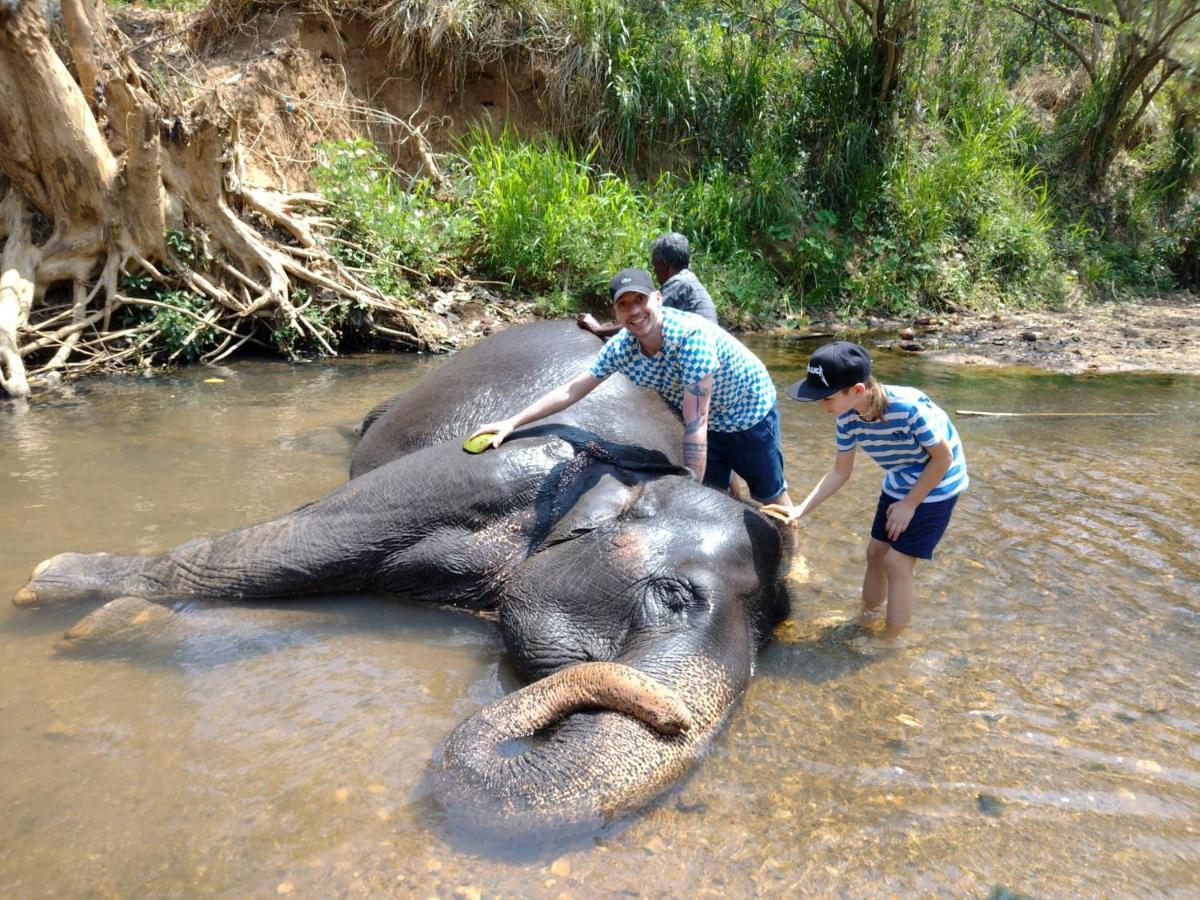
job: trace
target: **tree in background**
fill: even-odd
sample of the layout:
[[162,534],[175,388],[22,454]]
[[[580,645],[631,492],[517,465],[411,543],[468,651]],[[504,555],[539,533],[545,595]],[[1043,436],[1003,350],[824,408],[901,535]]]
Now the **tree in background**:
[[874,64],[873,71],[876,86],[875,97],[881,107],[893,99],[902,83],[905,57],[909,41],[917,24],[919,9],[918,0],[797,0],[797,4],[827,28],[826,35],[844,49],[863,39],[868,43]]
[[[37,371],[79,371],[136,358],[165,331],[175,334],[176,350],[203,348],[209,359],[281,331],[332,355],[333,330],[321,310],[350,306],[395,320],[393,331],[415,347],[427,347],[435,338],[424,313],[406,310],[364,283],[328,253],[312,231],[317,219],[300,211],[321,198],[255,189],[245,183],[236,121],[199,101],[182,111],[139,69],[129,39],[112,24],[103,0],[62,0],[61,11],[69,62],[56,51],[40,0],[0,0],[0,281],[0,393],[20,397],[30,392],[25,360],[49,353]],[[139,322],[119,321],[118,313],[134,306],[168,311],[170,315]],[[139,297],[128,285],[152,282],[172,287],[171,296]]]
[[[1076,142],[1068,157],[1069,167],[1081,171],[1085,184],[1094,190],[1102,189],[1115,156],[1127,142],[1156,95],[1178,74],[1196,79],[1195,41],[1200,21],[1200,0],[1094,0],[1088,7],[1075,7],[1053,0],[1030,0],[1002,5],[1048,32],[1072,53],[1087,73],[1091,87],[1064,124],[1064,136]],[[1186,61],[1180,50],[1192,57]]]

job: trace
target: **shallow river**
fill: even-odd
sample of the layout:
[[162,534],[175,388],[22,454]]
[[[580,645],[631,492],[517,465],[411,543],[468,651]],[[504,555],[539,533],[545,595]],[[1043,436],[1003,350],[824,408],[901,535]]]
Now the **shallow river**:
[[[155,378],[89,381],[56,402],[0,410],[0,896],[647,896],[987,896],[998,887],[1037,896],[1193,895],[1200,891],[1200,379],[1148,376],[1070,378],[1009,370],[975,370],[879,356],[882,380],[922,387],[946,409],[1146,413],[1154,417],[956,418],[973,478],[935,562],[918,568],[919,599],[905,647],[887,652],[845,641],[836,625],[854,612],[879,471],[863,457],[853,480],[803,527],[792,621],[760,656],[758,673],[726,730],[688,779],[647,812],[581,840],[532,846],[481,846],[445,827],[428,798],[422,775],[440,740],[464,717],[518,685],[489,624],[380,597],[339,596],[259,608],[182,609],[156,639],[77,659],[54,651],[56,638],[88,609],[17,610],[6,603],[38,561],[62,550],[144,552],[278,515],[343,482],[351,449],[344,426],[443,360],[413,357],[352,359],[300,366],[254,361]],[[832,460],[832,422],[816,409],[784,400],[781,411],[792,496],[802,496]],[[809,346],[753,341],[781,386],[799,377]]]

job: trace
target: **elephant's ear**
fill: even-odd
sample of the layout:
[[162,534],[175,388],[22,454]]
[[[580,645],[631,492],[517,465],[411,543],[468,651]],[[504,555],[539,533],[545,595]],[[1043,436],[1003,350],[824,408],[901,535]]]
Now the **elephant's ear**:
[[402,393],[386,399],[378,404],[358,423],[351,430],[360,438],[380,419],[385,415],[404,398],[406,394]]
[[610,473],[605,473],[598,480],[595,485],[582,494],[564,515],[557,520],[542,542],[542,548],[572,540],[617,521],[639,497],[642,491],[642,484],[627,485]]

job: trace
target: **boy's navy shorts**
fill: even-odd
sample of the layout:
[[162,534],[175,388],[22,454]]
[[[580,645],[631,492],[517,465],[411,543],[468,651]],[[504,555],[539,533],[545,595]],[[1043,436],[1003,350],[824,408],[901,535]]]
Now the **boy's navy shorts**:
[[944,534],[959,495],[944,500],[919,504],[906,530],[893,542],[887,537],[886,520],[887,509],[898,500],[885,493],[881,493],[871,531],[871,537],[888,544],[898,552],[920,559],[932,559],[934,549]]
[[773,406],[769,413],[751,428],[736,432],[707,432],[707,456],[704,484],[726,490],[730,487],[731,473],[735,472],[745,480],[754,499],[760,503],[772,500],[785,490],[787,486],[783,471],[783,460],[780,448],[779,417],[777,408]]

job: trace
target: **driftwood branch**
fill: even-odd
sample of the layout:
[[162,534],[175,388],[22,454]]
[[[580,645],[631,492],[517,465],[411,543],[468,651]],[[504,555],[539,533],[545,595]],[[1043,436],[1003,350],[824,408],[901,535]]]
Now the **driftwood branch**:
[[1160,413],[1077,412],[1021,412],[983,411],[959,409],[955,411],[956,415],[972,417],[984,417],[1007,418],[1017,417],[1026,418],[1035,418],[1086,417],[1090,418],[1099,417],[1160,417],[1164,415]]

